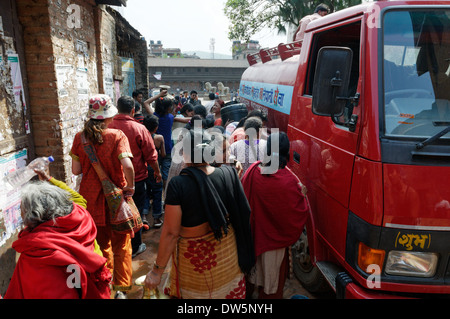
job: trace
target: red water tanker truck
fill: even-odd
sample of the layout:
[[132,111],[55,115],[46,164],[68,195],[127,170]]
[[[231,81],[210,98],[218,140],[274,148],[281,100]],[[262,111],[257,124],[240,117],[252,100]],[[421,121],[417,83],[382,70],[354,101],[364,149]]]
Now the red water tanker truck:
[[450,8],[450,1],[375,1],[348,8],[315,20],[308,24],[302,41],[285,44],[248,56],[249,66],[244,73],[240,84],[239,99],[250,109],[262,109],[269,115],[268,128],[287,132],[291,145],[290,167],[307,187],[310,206],[310,216],[303,235],[293,247],[294,272],[304,287],[315,293],[330,287],[334,289],[338,298],[436,298],[450,295]]

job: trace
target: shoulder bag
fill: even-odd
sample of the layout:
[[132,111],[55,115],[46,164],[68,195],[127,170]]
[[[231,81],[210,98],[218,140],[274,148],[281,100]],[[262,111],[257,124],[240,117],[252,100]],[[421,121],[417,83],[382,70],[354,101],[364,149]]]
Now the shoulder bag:
[[112,230],[121,233],[130,233],[132,238],[134,237],[134,233],[138,231],[144,226],[138,210],[131,196],[124,196],[123,191],[113,183],[106,173],[101,164],[98,160],[94,146],[88,142],[83,132],[81,136],[84,149],[100,179],[105,197],[110,211],[110,222]]

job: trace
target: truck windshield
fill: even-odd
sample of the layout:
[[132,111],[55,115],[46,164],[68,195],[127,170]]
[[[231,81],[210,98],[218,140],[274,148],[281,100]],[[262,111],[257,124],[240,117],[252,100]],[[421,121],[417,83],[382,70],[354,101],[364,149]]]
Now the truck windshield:
[[[433,11],[429,10],[389,11],[385,14],[383,24],[383,49],[384,105],[385,135],[395,137],[422,138],[434,135],[450,125],[450,10],[441,9]],[[442,137],[443,138],[450,138],[450,133]]]

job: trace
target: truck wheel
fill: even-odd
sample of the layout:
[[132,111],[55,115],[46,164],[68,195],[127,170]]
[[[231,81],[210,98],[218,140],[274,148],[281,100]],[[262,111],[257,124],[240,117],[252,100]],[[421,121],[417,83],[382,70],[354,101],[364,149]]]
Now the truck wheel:
[[312,264],[310,255],[309,251],[308,240],[306,232],[305,228],[298,241],[292,246],[293,272],[296,277],[300,282],[305,289],[312,293],[322,293],[329,292],[330,288],[325,278],[322,274],[319,269]]

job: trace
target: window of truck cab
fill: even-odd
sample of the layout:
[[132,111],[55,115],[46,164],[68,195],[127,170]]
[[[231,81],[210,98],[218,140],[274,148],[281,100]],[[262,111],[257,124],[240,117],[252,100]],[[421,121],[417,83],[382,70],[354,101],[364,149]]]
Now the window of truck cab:
[[[414,9],[390,10],[385,12],[383,19],[383,44],[382,48],[383,60],[383,79],[382,79],[384,103],[382,108],[384,112],[384,136],[388,138],[397,138],[420,139],[427,138],[441,131],[450,125],[450,8],[441,8],[432,10]],[[450,134],[446,134],[443,138],[450,139]]]
[[[305,81],[305,88],[304,95],[308,96],[312,96],[316,65],[318,53],[321,48],[325,46],[330,46],[349,47],[353,52],[353,57],[350,80],[349,85],[348,96],[353,96],[356,94],[359,80],[360,68],[360,56],[361,34],[361,20],[358,19],[354,22],[348,23],[344,25],[317,32],[313,37],[309,61],[310,61],[308,70]],[[347,120],[351,117],[353,106],[349,102],[345,109],[344,116]]]

